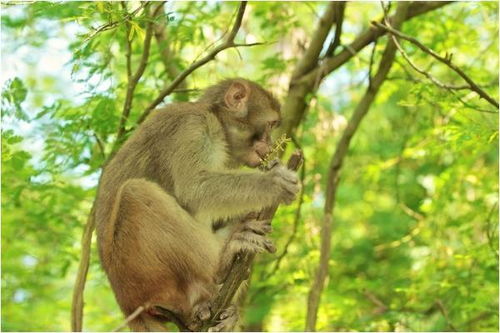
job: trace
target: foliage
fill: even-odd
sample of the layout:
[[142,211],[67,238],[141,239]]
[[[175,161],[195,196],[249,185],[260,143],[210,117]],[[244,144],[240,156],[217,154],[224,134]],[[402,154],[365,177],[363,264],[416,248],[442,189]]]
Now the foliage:
[[[362,331],[498,331],[498,112],[468,89],[448,90],[433,85],[428,79],[414,71],[399,53],[393,68],[354,139],[343,167],[336,207],[329,278],[321,299],[317,330],[325,331],[357,330]],[[127,90],[126,39],[131,39],[132,72],[139,66],[149,17],[141,10],[129,18],[119,2],[38,2],[27,4],[2,4],[2,178],[2,331],[68,331],[72,289],[80,253],[80,236],[95,194],[100,168],[113,149]],[[318,91],[309,97],[307,113],[292,140],[300,145],[305,153],[304,192],[300,215],[296,220],[298,206],[281,207],[275,219],[273,236],[279,252],[259,256],[244,304],[244,329],[303,331],[307,296],[319,256],[320,229],[329,162],[346,122],[366,89],[372,46],[368,47],[323,81]],[[188,90],[178,91],[164,100],[196,98],[199,90],[222,78],[234,76],[248,77],[270,87],[279,98],[284,98],[294,66],[313,36],[315,23],[326,8],[326,3],[305,2],[301,3],[257,2],[248,5],[244,23],[236,38],[237,43],[266,42],[252,47],[227,49],[187,78]],[[463,2],[449,5],[406,22],[403,31],[440,54],[453,53],[453,62],[498,101],[498,4],[494,2]],[[135,92],[126,128],[132,130],[143,111],[163,86],[175,79],[165,63],[180,72],[205,53],[227,31],[238,4],[215,2],[169,2],[157,22],[165,25],[170,61],[164,62],[163,46],[153,39],[148,64]],[[94,243],[85,297],[84,330],[105,331],[117,327],[123,320],[98,261]],[[384,14],[378,3],[347,3],[341,48],[349,43],[375,19]],[[457,86],[464,83],[456,74],[408,42],[400,43],[414,62],[441,81]],[[389,37],[381,37],[374,49],[374,64],[378,61]],[[131,14],[140,3],[130,2],[126,11]]]

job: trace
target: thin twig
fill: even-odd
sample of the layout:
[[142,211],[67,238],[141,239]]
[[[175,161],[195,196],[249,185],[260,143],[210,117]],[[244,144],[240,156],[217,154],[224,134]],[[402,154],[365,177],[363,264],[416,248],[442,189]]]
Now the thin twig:
[[398,50],[403,57],[407,62],[413,69],[427,78],[436,85],[441,88],[448,90],[459,90],[470,89],[470,85],[464,85],[458,86],[444,83],[440,81],[434,77],[428,72],[420,68],[411,60],[409,56],[399,43],[397,39],[393,34],[391,37],[395,43]]
[[[162,61],[169,79],[173,79],[178,76],[181,72],[179,67],[174,60],[174,57],[171,46],[171,41],[167,38],[166,31],[166,21],[165,19],[159,22],[155,22],[154,31],[154,35],[158,45],[160,52]],[[173,91],[174,94],[176,94],[174,99],[177,101],[188,101],[187,94],[182,94],[181,90],[187,90],[187,81],[185,80],[179,84],[178,88]],[[180,21],[182,22],[182,18]]]
[[90,212],[82,235],[81,246],[81,251],[82,251],[76,279],[73,291],[71,314],[71,331],[78,332],[82,331],[83,303],[83,294],[89,266],[91,249],[92,235],[95,225],[95,199]]
[[372,84],[372,71],[374,59],[378,39],[373,42],[373,45],[370,56],[368,74],[368,78],[369,86],[373,85]]
[[475,92],[482,98],[483,98],[498,109],[499,107],[499,103],[482,89],[467,75],[462,71],[459,67],[452,63],[452,54],[447,53],[445,57],[440,56],[436,52],[422,44],[421,42],[414,38],[410,36],[404,34],[397,30],[385,25],[375,21],[373,21],[372,24],[388,32],[397,37],[405,40],[410,42],[416,46],[424,52],[430,55],[434,58],[447,66],[454,71],[467,82],[471,90]]
[[[267,280],[271,276],[276,273],[280,266],[281,262],[288,252],[288,248],[294,240],[298,231],[298,227],[301,217],[302,206],[304,201],[304,186],[300,190],[299,198],[295,212],[293,225],[292,232],[289,237],[283,248],[283,250],[281,254],[277,256],[273,269],[271,271],[264,275],[263,280]],[[301,167],[300,178],[301,184],[304,184],[305,174],[305,168],[306,162],[303,156],[302,169]]]
[[216,47],[203,58],[194,63],[188,68],[182,72],[174,79],[172,83],[164,88],[154,100],[145,110],[138,120],[138,124],[142,123],[151,112],[154,109],[164,100],[164,98],[174,91],[179,84],[190,74],[194,71],[212,60],[214,60],[217,54],[226,49],[234,47],[248,46],[259,45],[259,43],[245,44],[235,44],[234,40],[239,29],[240,29],[247,2],[243,1],[240,5],[236,19],[231,31],[226,39],[223,43]]
[[135,311],[124,320],[119,326],[112,330],[112,332],[117,332],[119,331],[128,325],[128,323],[129,323],[141,314],[145,309],[145,307],[143,306],[139,306]]
[[[144,42],[143,51],[139,65],[136,71],[133,75],[128,77],[127,90],[125,100],[115,143],[115,148],[120,142],[125,132],[126,123],[130,114],[135,89],[146,68],[150,52],[151,43],[152,35],[153,37],[154,17],[159,13],[159,9],[163,7],[164,1],[155,8],[152,18],[152,20],[147,23],[146,33]],[[130,54],[127,52],[127,67],[130,68]],[[130,42],[127,35],[127,44],[130,49]]]
[[452,331],[457,331],[457,330],[453,324],[449,317],[448,312],[443,303],[439,298],[437,301],[436,299],[436,304],[445,319],[448,326]]
[[388,306],[373,293],[367,290],[363,290],[363,295],[367,297],[373,304],[377,306],[377,308],[373,311],[375,315],[376,314],[381,314],[387,311],[389,308]]
[[[276,273],[280,266],[281,262],[288,252],[288,248],[294,240],[296,236],[298,230],[298,226],[301,218],[302,207],[304,200],[305,186],[302,186],[299,196],[297,207],[295,211],[294,220],[292,230],[292,232],[284,246],[281,254],[277,256],[273,269],[271,271],[264,275],[263,280],[267,280],[271,276]],[[306,164],[305,155],[302,158],[302,163],[300,175],[300,180],[301,184],[306,184],[304,183],[306,171]],[[295,146],[303,152],[302,148],[295,137],[291,136],[292,140]]]
[[102,141],[97,134],[98,133],[93,132],[93,135],[96,140],[96,142],[98,146],[102,156],[104,158],[106,157],[104,145]]
[[[126,39],[125,37],[126,43],[126,59],[127,77],[128,81],[131,81],[132,76],[131,61],[131,56],[132,50],[130,36],[131,31],[131,27],[129,22],[128,19],[125,23],[126,29]],[[127,8],[126,2],[122,1],[121,5],[125,12],[126,12]]]
[[149,5],[149,2],[145,1],[146,2],[141,2],[141,3],[138,8],[137,8],[132,12],[125,16],[120,20],[107,23],[97,28],[91,33],[86,37],[82,43],[82,45],[84,44],[93,38],[98,34],[105,31],[110,30],[127,21],[131,18],[135,16],[139,11]]

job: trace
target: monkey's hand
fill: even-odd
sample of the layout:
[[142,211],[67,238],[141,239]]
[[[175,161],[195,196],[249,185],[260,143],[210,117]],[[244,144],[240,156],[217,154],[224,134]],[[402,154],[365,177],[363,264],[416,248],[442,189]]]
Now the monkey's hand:
[[299,180],[296,173],[288,169],[282,165],[277,165],[267,173],[271,179],[271,182],[273,189],[277,194],[277,199],[278,203],[291,204],[295,199],[297,195],[301,188]]

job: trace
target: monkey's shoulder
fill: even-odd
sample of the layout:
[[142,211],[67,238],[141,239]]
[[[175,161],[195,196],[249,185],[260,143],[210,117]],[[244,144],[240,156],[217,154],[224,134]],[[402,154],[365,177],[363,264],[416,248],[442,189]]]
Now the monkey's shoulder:
[[168,129],[169,133],[173,133],[173,130],[182,128],[184,132],[188,132],[193,134],[199,132],[203,132],[203,134],[207,134],[211,137],[224,137],[224,132],[221,124],[217,117],[209,110],[208,104],[197,102],[183,102],[170,104],[160,109],[155,110],[148,119],[146,126],[149,127],[162,127],[163,131]]

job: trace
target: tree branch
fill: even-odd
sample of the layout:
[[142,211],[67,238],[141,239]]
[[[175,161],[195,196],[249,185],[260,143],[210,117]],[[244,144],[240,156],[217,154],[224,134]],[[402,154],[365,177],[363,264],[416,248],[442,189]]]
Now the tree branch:
[[317,23],[317,26],[308,47],[306,51],[297,64],[292,75],[292,80],[298,78],[307,73],[318,65],[318,59],[324,43],[328,35],[336,17],[336,11],[338,6],[336,2],[331,2],[322,16]]
[[[316,68],[300,80],[307,81],[311,77],[315,77],[318,71],[323,71],[325,76],[339,67],[349,60],[366,46],[382,36],[387,32],[383,28],[372,26],[362,33],[345,49],[335,56],[326,60],[320,67],[325,67],[323,68]],[[432,1],[415,1],[410,4],[405,20],[408,20],[420,15],[436,9],[448,4],[452,2],[448,1],[438,2]],[[395,14],[387,19],[392,23],[395,18]]]
[[148,5],[149,5],[149,2],[141,2],[141,4],[135,10],[124,17],[121,20],[115,21],[110,22],[100,26],[87,36],[82,43],[83,44],[90,40],[98,34],[105,31],[110,30],[116,27],[122,23],[127,21],[131,18],[135,16],[139,11]]
[[[301,216],[303,201],[304,203],[304,195],[305,189],[303,185],[300,192],[297,207],[295,212],[292,232],[284,246],[282,251],[280,255],[279,254],[275,260],[273,269],[271,271],[264,275],[263,280],[267,280],[271,276],[276,273],[280,266],[281,262],[288,252],[288,248],[294,240],[296,236]],[[305,183],[304,182],[306,171],[305,163],[306,163],[305,159],[303,156],[302,166],[300,174],[301,185]]]
[[482,89],[467,75],[457,66],[452,63],[452,55],[448,53],[445,57],[439,56],[436,52],[429,48],[424,45],[416,39],[410,36],[404,34],[399,31],[388,26],[382,24],[378,22],[372,22],[372,24],[390,33],[394,36],[401,38],[410,42],[416,46],[421,50],[447,66],[454,71],[461,77],[466,81],[469,86],[470,90],[474,91],[482,98],[483,98],[498,109],[499,108],[499,104],[494,98],[489,95]]
[[[316,327],[317,313],[319,308],[320,298],[324,287],[324,283],[328,274],[328,265],[331,249],[331,243],[333,216],[335,205],[336,194],[340,180],[340,172],[344,159],[347,154],[351,140],[363,119],[366,115],[386,77],[394,61],[396,51],[396,47],[393,41],[389,40],[382,56],[377,73],[375,74],[362,99],[357,106],[342,135],[331,160],[327,180],[327,187],[325,191],[325,200],[323,224],[321,228],[321,240],[320,259],[313,283],[309,291],[307,309],[306,322],[305,331],[315,331]],[[400,2],[393,18],[393,22],[394,26],[400,27],[406,19],[409,7],[409,3],[405,2]]]
[[[343,50],[332,57],[326,58],[323,62],[301,77],[291,80],[287,97],[282,107],[283,119],[282,125],[279,134],[286,133],[290,135],[298,125],[303,117],[308,105],[305,101],[307,95],[314,92],[318,82],[347,62],[365,47],[385,34],[385,30],[372,26],[360,34],[356,38],[350,45],[346,45]],[[416,1],[411,3],[404,20],[408,20],[451,3],[450,1],[434,2],[436,1]],[[389,20],[393,20],[395,16],[390,16]]]
[[336,22],[335,35],[333,40],[329,46],[325,54],[325,57],[331,57],[334,55],[335,51],[337,48],[341,43],[341,38],[344,16],[344,15],[346,3],[345,1],[338,1],[340,2],[335,2],[336,6],[335,17],[336,15]]
[[[168,39],[165,33],[166,27],[165,19],[160,23],[155,23],[154,28],[154,35],[158,45],[160,52],[162,61],[164,65],[166,73],[168,74],[169,79],[173,79],[177,77],[181,72],[173,60],[172,51],[170,47]],[[184,79],[173,92],[177,95],[175,95],[175,100],[180,101],[187,101],[187,94],[182,92],[178,94],[179,90],[187,90],[187,84]]]
[[83,303],[83,294],[85,286],[90,259],[91,246],[92,238],[92,234],[95,228],[95,220],[94,216],[95,212],[95,200],[83,231],[81,242],[81,255],[76,279],[73,290],[71,317],[71,331],[78,332],[82,331]]
[[125,319],[119,326],[112,330],[112,332],[117,332],[126,327],[128,324],[129,323],[140,315],[145,309],[145,307],[143,306],[139,306],[136,310]]
[[235,44],[234,39],[241,26],[242,21],[247,3],[246,1],[242,1],[239,8],[235,22],[229,34],[223,43],[216,47],[203,58],[197,61],[177,76],[172,83],[164,88],[155,99],[145,110],[139,119],[138,124],[142,123],[152,110],[156,108],[163,100],[167,96],[174,91],[177,87],[187,76],[200,67],[214,59],[219,52],[232,47],[247,46],[258,45],[258,43],[248,44]]
[[[127,80],[130,82],[132,79],[131,58],[132,50],[130,36],[131,29],[130,24],[127,19],[125,24],[126,28],[126,60],[127,76]],[[125,12],[127,11],[127,7],[126,2],[122,1],[121,5]]]
[[[242,282],[248,278],[248,273],[254,258],[256,254],[251,254],[245,253],[235,259],[229,271],[229,273],[219,293],[212,303],[212,317],[207,322],[203,323],[201,331],[205,331],[216,324],[219,318],[220,313],[229,306],[235,294]],[[296,171],[299,168],[302,162],[303,156],[300,151],[295,151],[289,159],[287,165],[288,169]],[[260,220],[272,220],[277,209],[278,205],[265,209],[259,213],[258,218]]]
[[115,143],[115,147],[120,143],[125,131],[125,127],[131,110],[135,89],[145,70],[149,57],[154,24],[154,19],[164,4],[164,1],[155,8],[150,21],[147,24],[142,56],[138,67],[135,73],[131,76],[131,66],[130,62],[131,44],[130,46],[129,36],[127,36],[127,68],[129,76],[128,77],[127,90],[125,100]]

